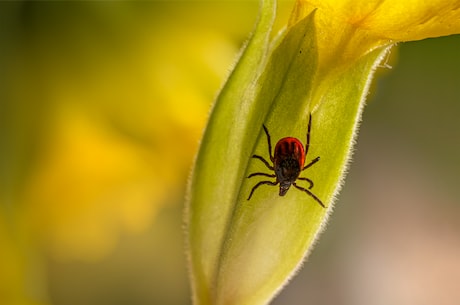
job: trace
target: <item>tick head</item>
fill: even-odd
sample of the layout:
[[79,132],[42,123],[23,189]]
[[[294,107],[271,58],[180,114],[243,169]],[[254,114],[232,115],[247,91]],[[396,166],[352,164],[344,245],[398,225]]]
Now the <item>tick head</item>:
[[287,192],[289,189],[291,185],[291,183],[287,181],[283,182],[281,182],[280,185],[279,192],[279,196],[284,196]]

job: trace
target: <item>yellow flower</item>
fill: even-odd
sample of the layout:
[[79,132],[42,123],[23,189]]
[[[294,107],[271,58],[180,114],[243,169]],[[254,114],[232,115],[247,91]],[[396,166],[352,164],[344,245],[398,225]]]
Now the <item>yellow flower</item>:
[[[460,33],[460,0],[451,1],[439,0],[430,1],[408,0],[377,0],[373,1],[357,0],[330,1],[308,0],[298,0],[291,16],[290,25],[317,9],[315,18],[318,35],[318,47],[320,56],[326,57],[330,54],[337,59],[339,54],[343,52],[343,57],[348,58],[371,51],[377,47],[403,41],[417,40]],[[339,52],[333,46],[343,49]]]
[[432,0],[428,1],[412,0],[376,0],[372,1],[360,0],[324,1],[316,0],[299,0],[298,4],[310,6],[318,9],[318,18],[323,19],[328,19],[335,18],[358,28],[374,33],[376,37],[397,41],[409,41],[442,36],[460,33],[460,1],[456,0]]
[[386,0],[364,1],[345,0],[341,1],[297,0],[289,22],[291,26],[315,10],[315,27],[317,35],[316,39],[318,54],[318,73],[317,77],[320,81],[314,93],[315,99],[320,100],[324,90],[329,90],[328,80],[332,78],[352,65],[361,57],[381,47],[392,46],[398,42],[416,40],[460,33],[460,0],[445,1],[441,0],[429,1],[407,0]]

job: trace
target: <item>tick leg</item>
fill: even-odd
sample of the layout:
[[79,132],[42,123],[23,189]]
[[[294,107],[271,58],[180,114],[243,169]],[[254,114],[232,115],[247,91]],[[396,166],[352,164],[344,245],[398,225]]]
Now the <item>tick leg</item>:
[[254,173],[250,174],[247,178],[250,178],[256,176],[262,176],[274,178],[277,176],[274,174],[270,174],[259,172]]
[[307,133],[306,138],[305,153],[305,157],[308,153],[310,142],[311,125],[311,122],[312,116],[310,112],[309,119]]
[[261,160],[270,170],[274,170],[274,167],[270,165],[268,161],[267,161],[262,157],[258,155],[253,155],[252,158],[255,158]]
[[306,165],[303,167],[302,171],[305,170],[313,165],[320,160],[320,157],[318,156]]
[[255,185],[252,189],[248,198],[247,197],[247,201],[248,199],[249,201],[252,196],[255,190],[260,186],[265,184],[275,186],[278,184],[278,181],[273,182],[271,181],[261,181]]
[[308,189],[312,189],[314,185],[313,181],[311,179],[303,177],[299,177],[298,179],[297,177],[297,180],[301,180],[309,182],[310,186],[309,185]]
[[298,189],[305,192],[321,205],[324,209],[325,207],[325,205],[323,203],[318,197],[308,190],[304,188],[297,185],[296,184],[296,183],[291,184]]
[[268,143],[268,147],[270,159],[273,163],[274,159],[274,158],[272,154],[271,139],[267,128],[264,124],[263,127],[263,128],[266,134]]

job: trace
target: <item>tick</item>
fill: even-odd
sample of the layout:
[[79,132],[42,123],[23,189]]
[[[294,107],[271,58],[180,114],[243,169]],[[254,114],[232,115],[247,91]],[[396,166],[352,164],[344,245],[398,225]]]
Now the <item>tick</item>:
[[[258,172],[250,174],[247,178],[258,176],[276,178],[275,181],[264,180],[259,182],[253,187],[247,200],[250,200],[255,190],[262,185],[266,185],[277,186],[279,183],[279,196],[284,196],[292,185],[299,190],[304,192],[311,197],[325,209],[324,203],[314,194],[310,190],[315,185],[311,179],[304,177],[299,177],[300,173],[309,168],[320,160],[319,156],[315,158],[304,166],[310,144],[311,122],[311,116],[310,114],[308,125],[305,148],[299,139],[292,137],[286,137],[279,140],[276,144],[273,156],[272,153],[271,139],[267,127],[263,124],[263,128],[267,137],[268,148],[271,164],[263,157],[255,154],[251,157],[257,159],[264,163],[267,168],[274,172],[273,174]],[[308,189],[297,185],[296,180],[305,181],[309,183]]]

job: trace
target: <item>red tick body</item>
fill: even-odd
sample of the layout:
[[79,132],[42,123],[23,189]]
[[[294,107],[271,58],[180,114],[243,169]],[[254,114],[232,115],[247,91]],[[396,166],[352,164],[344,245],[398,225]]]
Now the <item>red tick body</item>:
[[[309,178],[299,177],[300,173],[319,161],[320,157],[317,157],[310,162],[305,166],[304,166],[310,142],[311,118],[310,114],[305,148],[299,139],[291,137],[285,137],[278,141],[275,147],[273,157],[272,153],[270,135],[267,128],[263,125],[267,138],[270,159],[274,165],[272,166],[269,162],[259,155],[254,155],[251,157],[261,160],[270,170],[274,171],[274,174],[269,174],[260,172],[252,173],[247,177],[262,176],[276,178],[276,181],[260,181],[253,187],[249,196],[248,200],[251,198],[255,190],[260,186],[264,184],[275,186],[279,184],[279,196],[284,196],[292,185],[296,188],[306,193],[316,201],[324,208],[325,206],[321,200],[309,190],[313,187],[313,182]],[[306,181],[310,184],[308,189],[302,187],[296,184],[296,180],[301,180]]]
[[284,196],[292,183],[296,181],[300,174],[304,165],[305,159],[305,151],[302,143],[297,138],[287,137],[278,141],[275,147],[274,154],[274,169],[277,180],[280,182],[280,196]]

